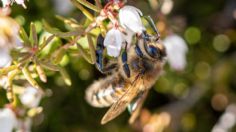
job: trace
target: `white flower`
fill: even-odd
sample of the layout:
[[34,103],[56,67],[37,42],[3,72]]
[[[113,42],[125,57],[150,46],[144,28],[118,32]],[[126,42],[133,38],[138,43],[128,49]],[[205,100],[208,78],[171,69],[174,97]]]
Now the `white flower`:
[[37,89],[33,87],[30,86],[25,88],[23,93],[20,95],[20,99],[21,103],[27,107],[31,108],[36,107],[38,106],[42,97],[42,95],[41,91],[40,91]]
[[142,12],[138,9],[136,7],[130,6],[125,6],[121,8],[119,12],[119,20],[122,27],[126,29],[129,29],[135,33],[141,33],[144,29],[145,31],[145,29],[142,23],[140,16],[142,16]]
[[118,30],[114,28],[112,28],[112,29],[108,31],[105,37],[104,41],[104,45],[107,49],[107,53],[108,55],[113,57],[117,57],[119,56],[123,41],[123,37],[121,32]]
[[18,35],[20,27],[18,23],[13,19],[7,16],[1,16],[0,14],[0,48],[5,48],[9,49],[19,46],[17,45],[22,45],[20,44],[19,33]]
[[2,108],[4,109],[0,109],[0,132],[12,132],[14,128],[15,128],[17,124],[17,120],[14,112],[9,108]]
[[1,0],[2,2],[3,7],[7,7],[10,6],[11,2],[11,0]]
[[9,52],[8,49],[2,48],[0,48],[0,68],[1,68],[5,67],[10,66],[12,59],[10,55],[9,56]]
[[15,0],[15,2],[19,5],[24,6],[22,7],[26,8],[25,3],[24,4],[25,0]]
[[167,54],[167,60],[169,63],[172,69],[177,70],[184,70],[185,67],[187,62],[186,61],[186,54],[188,50],[187,44],[186,43],[183,39],[183,38],[175,34],[168,36],[163,40],[163,44],[165,45]]

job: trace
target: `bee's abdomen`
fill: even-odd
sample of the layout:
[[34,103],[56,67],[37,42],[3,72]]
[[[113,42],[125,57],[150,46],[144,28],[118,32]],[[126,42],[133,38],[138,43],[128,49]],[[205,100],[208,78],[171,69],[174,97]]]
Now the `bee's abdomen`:
[[91,86],[87,88],[86,93],[86,99],[90,105],[94,106],[95,107],[107,107],[111,105],[117,101],[125,92],[123,85],[113,80],[100,80],[95,82],[91,85]]

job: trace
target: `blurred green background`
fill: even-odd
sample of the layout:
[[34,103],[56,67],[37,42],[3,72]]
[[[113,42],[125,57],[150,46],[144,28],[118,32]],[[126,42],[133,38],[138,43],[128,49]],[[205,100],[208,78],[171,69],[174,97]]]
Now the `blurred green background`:
[[[186,40],[189,50],[187,54],[187,65],[185,71],[177,71],[171,70],[168,64],[165,67],[165,74],[159,79],[154,87],[150,92],[148,97],[143,107],[152,113],[163,111],[169,111],[174,115],[171,120],[171,124],[165,131],[196,132],[209,132],[217,122],[229,104],[235,104],[236,94],[236,11],[236,0],[174,0],[173,8],[168,15],[160,14],[160,8],[152,4],[153,0],[128,0],[128,4],[136,7],[142,10],[143,14],[152,16],[155,22],[164,21],[166,26],[163,31],[162,38],[168,35],[164,30],[169,30],[181,36]],[[51,89],[53,93],[52,96],[43,98],[41,105],[44,109],[43,114],[35,117],[32,131],[39,132],[45,131],[56,132],[64,132],[68,131],[73,132],[92,132],[110,132],[143,131],[136,125],[129,126],[128,122],[129,114],[127,111],[117,118],[105,125],[100,125],[100,121],[107,109],[92,108],[85,100],[84,95],[85,89],[94,81],[104,76],[96,70],[94,66],[88,63],[82,58],[78,56],[71,56],[67,54],[65,60],[64,64],[72,80],[72,86],[70,87],[64,84],[60,75],[56,74],[49,76],[47,84],[40,84],[46,89]],[[30,0],[26,3],[27,7],[26,10],[19,6],[15,5],[12,8],[12,17],[16,19],[24,28],[29,29],[30,22],[35,22],[40,35],[44,33],[40,22],[43,18],[53,26],[65,30],[64,24],[54,17],[59,14],[68,18],[71,17],[82,23],[86,19],[80,11],[69,4],[67,6],[68,0]],[[235,126],[232,131],[236,131]],[[161,25],[157,23],[157,26]]]

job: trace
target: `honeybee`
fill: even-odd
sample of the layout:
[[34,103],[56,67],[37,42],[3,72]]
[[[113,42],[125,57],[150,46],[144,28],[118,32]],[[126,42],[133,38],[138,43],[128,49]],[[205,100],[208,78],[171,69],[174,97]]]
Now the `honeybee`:
[[[133,123],[138,116],[144,101],[149,91],[163,71],[163,67],[165,63],[165,59],[166,55],[165,48],[161,43],[159,39],[159,35],[156,29],[157,35],[151,35],[144,31],[139,35],[137,35],[136,43],[132,45],[127,50],[127,43],[124,51],[122,51],[121,56],[118,60],[117,65],[104,66],[101,64],[102,60],[101,54],[97,54],[97,64],[101,72],[102,71],[107,70],[112,68],[113,70],[111,74],[104,78],[94,82],[92,85],[87,88],[86,93],[86,99],[89,104],[95,107],[107,107],[111,106],[101,120],[101,124],[104,124],[120,115],[127,107],[130,111],[132,113],[128,123]],[[97,53],[101,53],[103,49],[103,44],[102,46],[103,38],[99,35],[97,42]]]

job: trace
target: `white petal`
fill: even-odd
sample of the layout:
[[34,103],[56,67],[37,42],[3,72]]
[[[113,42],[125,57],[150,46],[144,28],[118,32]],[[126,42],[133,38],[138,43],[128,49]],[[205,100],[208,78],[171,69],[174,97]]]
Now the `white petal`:
[[110,46],[108,47],[107,48],[107,54],[110,56],[114,57],[118,57],[120,53],[120,49],[115,48],[117,47]]
[[15,0],[16,3],[21,5],[24,4],[24,0]]
[[11,3],[11,1],[9,0],[1,0],[2,2],[3,7],[6,7],[10,5]]
[[109,30],[105,37],[104,42],[104,46],[107,47],[107,54],[110,56],[116,57],[119,56],[119,55],[121,48],[123,40],[123,38],[122,34],[119,30],[115,29],[110,29],[112,30]]
[[42,97],[42,95],[39,90],[33,87],[26,87],[24,90],[23,94],[20,95],[20,97],[21,103],[27,107],[31,108],[36,107],[38,106]]
[[0,132],[12,132],[17,123],[17,120],[15,114],[11,109],[7,108],[2,108],[4,109],[0,109]]
[[130,29],[132,31],[136,33],[140,33],[144,30],[146,29],[144,27],[141,20],[140,15],[142,15],[142,12],[138,9],[136,7],[130,6],[124,6],[124,7],[120,9],[119,14],[119,18],[121,26],[126,29]]
[[164,46],[165,44],[167,55],[167,59],[171,67],[172,68],[176,70],[183,70],[185,67],[187,62],[186,61],[186,54],[188,50],[187,44],[186,43],[183,39],[183,38],[177,35],[169,35],[171,36],[167,36],[163,41]]
[[8,49],[6,49],[2,48],[1,50],[0,48],[0,68],[1,68],[5,67],[10,66],[10,65],[12,61],[12,59],[10,55],[9,56],[9,52]]
[[131,31],[128,29],[126,31],[126,34],[122,34],[124,39],[128,44],[127,48],[128,46],[128,50],[131,45],[132,40],[135,33]]

